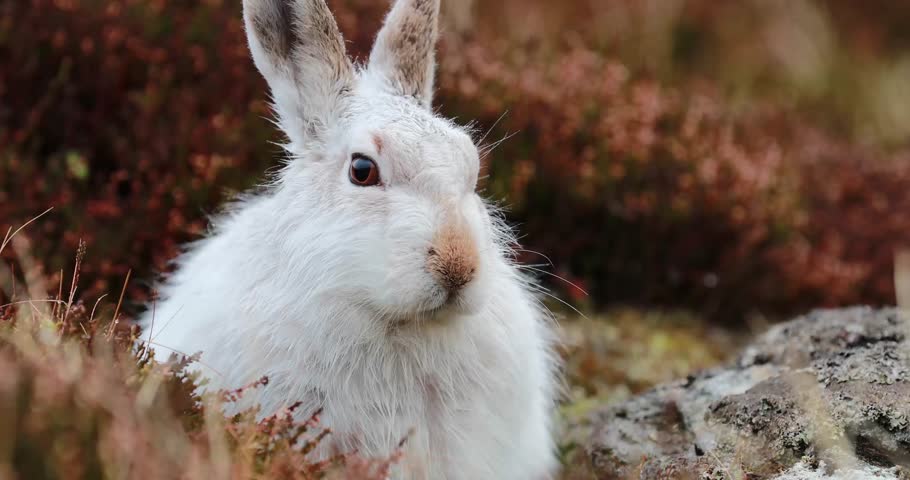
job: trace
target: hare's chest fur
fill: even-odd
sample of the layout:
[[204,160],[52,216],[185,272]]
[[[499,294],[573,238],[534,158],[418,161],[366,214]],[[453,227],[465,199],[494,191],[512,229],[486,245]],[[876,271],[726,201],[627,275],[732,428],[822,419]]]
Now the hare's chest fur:
[[550,418],[553,398],[550,357],[537,322],[517,322],[516,328],[493,328],[458,333],[465,336],[436,352],[417,347],[409,351],[406,345],[368,345],[340,347],[339,355],[332,354],[330,343],[322,343],[322,350],[290,351],[280,346],[260,348],[254,340],[252,349],[239,350],[231,340],[214,335],[190,335],[203,342],[180,342],[187,351],[201,351],[204,364],[225,374],[222,378],[213,377],[212,387],[231,388],[248,383],[264,374],[269,376],[269,386],[250,392],[250,400],[261,404],[265,415],[301,400],[301,417],[322,408],[321,425],[333,432],[321,446],[321,456],[354,451],[371,458],[387,458],[404,442],[403,454],[395,479],[509,479],[546,478],[554,463]]
[[422,358],[408,353],[379,358],[364,355],[361,362],[345,362],[331,378],[311,378],[311,382],[320,384],[318,398],[324,411],[323,422],[339,435],[326,448],[338,447],[344,451],[356,450],[371,456],[386,457],[404,440],[404,455],[400,470],[401,478],[464,479],[489,479],[531,478],[549,470],[552,457],[549,427],[550,392],[546,380],[530,373],[539,367],[547,369],[546,358],[536,358],[529,345],[519,345],[513,350],[503,349],[499,340],[476,338],[461,351],[442,352]]
[[[524,479],[547,478],[556,463],[551,433],[556,363],[551,353],[551,328],[518,282],[498,282],[485,308],[475,315],[449,319],[443,325],[408,326],[398,329],[368,328],[375,319],[369,313],[343,307],[324,297],[287,296],[284,280],[271,275],[258,275],[247,267],[269,271],[270,261],[281,261],[261,254],[262,248],[246,250],[231,234],[207,240],[187,258],[165,300],[156,305],[156,326],[151,333],[162,357],[174,350],[186,353],[202,352],[200,369],[208,373],[211,388],[238,388],[266,375],[269,386],[251,391],[246,400],[260,404],[265,415],[302,401],[298,411],[302,417],[322,408],[321,425],[333,430],[319,453],[325,456],[354,450],[367,457],[388,458],[405,439],[404,456],[394,479]],[[247,251],[251,258],[243,263],[225,262],[227,252]]]

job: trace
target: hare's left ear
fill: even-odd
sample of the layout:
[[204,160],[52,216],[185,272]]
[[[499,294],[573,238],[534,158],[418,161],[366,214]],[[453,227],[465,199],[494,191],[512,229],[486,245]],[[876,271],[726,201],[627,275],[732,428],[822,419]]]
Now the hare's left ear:
[[370,57],[369,66],[370,73],[377,75],[393,93],[414,98],[427,108],[431,108],[434,86],[435,66],[435,46],[438,35],[438,20],[440,8],[440,0],[397,0],[387,18],[379,34]]

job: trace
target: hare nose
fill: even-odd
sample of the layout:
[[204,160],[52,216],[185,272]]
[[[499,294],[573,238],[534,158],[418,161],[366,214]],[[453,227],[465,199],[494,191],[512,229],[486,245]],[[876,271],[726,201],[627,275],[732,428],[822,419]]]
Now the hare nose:
[[445,225],[437,234],[428,252],[427,259],[427,268],[441,286],[451,293],[459,291],[475,277],[479,259],[476,245],[466,226],[460,223]]

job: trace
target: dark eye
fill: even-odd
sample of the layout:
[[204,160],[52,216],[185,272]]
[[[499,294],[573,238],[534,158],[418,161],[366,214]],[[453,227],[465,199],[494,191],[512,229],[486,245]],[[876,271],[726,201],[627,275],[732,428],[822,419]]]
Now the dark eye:
[[380,182],[379,169],[375,161],[361,154],[355,154],[352,159],[349,177],[352,183],[359,186],[375,186]]

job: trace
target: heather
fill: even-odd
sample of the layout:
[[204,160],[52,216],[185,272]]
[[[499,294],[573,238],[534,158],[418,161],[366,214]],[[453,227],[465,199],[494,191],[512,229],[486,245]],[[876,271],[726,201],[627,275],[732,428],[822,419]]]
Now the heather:
[[[319,412],[307,413],[304,422],[294,417],[297,405],[263,418],[255,408],[224,418],[222,408],[238,401],[251,390],[266,386],[268,378],[236,390],[202,394],[194,388],[205,383],[186,369],[194,357],[182,357],[163,364],[152,361],[154,345],[142,342],[139,329],[121,321],[119,302],[112,310],[97,302],[91,306],[73,299],[78,288],[79,268],[84,250],[80,250],[66,292],[48,300],[25,300],[0,308],[0,366],[4,373],[0,381],[0,448],[0,474],[4,478],[187,478],[306,479],[329,478],[384,478],[395,459],[364,459],[349,451],[328,460],[316,461],[307,456],[331,432],[319,426]],[[15,230],[6,233],[0,251],[17,243]],[[39,275],[31,275],[29,289],[44,281]]]
[[[508,207],[513,221],[522,226],[525,248],[547,254],[557,272],[593,295],[580,300],[602,306],[637,304],[690,308],[710,316],[793,313],[817,305],[886,304],[893,300],[891,260],[903,241],[902,216],[881,214],[906,205],[907,156],[889,133],[905,126],[906,100],[898,91],[884,99],[868,98],[892,91],[874,86],[905,78],[892,59],[902,57],[907,42],[892,7],[870,8],[855,16],[849,3],[799,3],[798,15],[784,17],[778,7],[737,4],[720,13],[697,2],[672,2],[676,7],[652,7],[616,1],[602,8],[584,2],[530,7],[520,23],[516,4],[477,5],[466,26],[458,5],[452,6],[440,57],[438,109],[475,126],[494,147],[487,157],[486,194]],[[131,268],[144,280],[165,269],[180,244],[204,232],[207,215],[232,194],[262,182],[280,154],[261,82],[248,59],[237,5],[232,2],[135,2],[8,2],[3,8],[0,78],[1,217],[12,225],[55,205],[55,214],[44,221],[37,256],[54,271],[68,264],[80,238],[101,256],[83,267],[90,294],[106,293]],[[368,2],[335,2],[334,8],[354,54],[364,56],[383,9]],[[833,64],[802,65],[812,58],[785,58],[775,43],[759,40],[783,31],[806,36],[804,51],[829,37],[831,62],[872,62],[875,66],[841,75]],[[763,18],[732,42],[723,18]],[[787,61],[820,78],[813,84],[788,75]],[[146,299],[149,290],[136,283],[128,298]],[[753,74],[742,73],[740,49],[747,51]],[[552,286],[571,297],[574,290],[557,281]],[[656,12],[669,17],[660,22],[647,14]],[[849,116],[863,114],[859,128]]]
[[[440,52],[436,108],[472,126],[485,148],[483,193],[505,208],[523,243],[521,260],[538,270],[564,323],[570,393],[562,414],[570,425],[578,424],[592,404],[614,401],[727,358],[737,333],[722,333],[717,325],[747,329],[816,307],[895,304],[895,258],[908,243],[910,198],[910,98],[904,91],[910,79],[910,7],[888,0],[748,1],[514,0],[449,2]],[[280,417],[261,423],[250,414],[223,422],[203,400],[193,396],[181,364],[158,366],[128,347],[139,334],[128,322],[154,294],[152,285],[185,243],[206,232],[208,215],[237,193],[264,183],[281,161],[280,137],[270,122],[265,86],[248,57],[237,0],[8,0],[0,3],[0,234],[12,231],[53,206],[0,250],[0,380],[3,426],[16,424],[14,443],[0,438],[0,473],[10,460],[20,478],[119,476],[142,470],[152,477],[232,475],[238,478],[318,478],[351,468],[366,468],[370,460],[339,459],[337,465],[312,465],[294,442],[318,441],[318,421],[300,425]],[[330,0],[353,55],[363,58],[379,24],[385,1]],[[567,462],[576,462],[577,430],[562,439]]]

